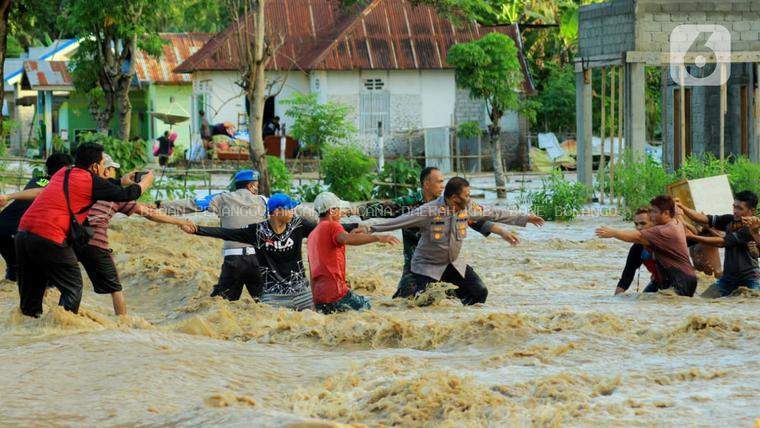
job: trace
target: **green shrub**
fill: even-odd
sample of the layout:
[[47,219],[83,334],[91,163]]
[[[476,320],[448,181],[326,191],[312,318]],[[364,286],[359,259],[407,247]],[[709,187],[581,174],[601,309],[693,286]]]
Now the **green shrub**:
[[304,184],[296,188],[294,192],[303,202],[314,202],[317,195],[327,190],[328,189],[319,182],[316,182],[312,184]]
[[271,156],[267,156],[267,159],[271,190],[271,193],[284,193],[289,194],[292,189],[291,176],[284,162],[279,157]]
[[120,168],[122,173],[138,170],[145,166],[148,162],[148,145],[144,140],[128,141],[124,141],[120,139],[99,133],[87,133],[82,136],[81,142],[93,142],[103,145],[105,152],[111,156],[115,162],[120,163]]
[[757,194],[760,194],[760,164],[752,161],[745,157],[740,157],[735,162],[728,164],[727,171],[732,188],[735,193],[745,190],[750,190]]
[[[677,180],[676,176],[668,172],[653,160],[647,157],[644,162],[637,163],[625,161],[621,164],[616,164],[615,185],[616,192],[620,192],[625,201],[625,206],[622,215],[627,220],[631,219],[636,209],[647,204],[654,196],[665,194],[667,190],[667,186]],[[631,159],[627,152],[623,159]]]
[[542,186],[541,190],[535,192],[531,192],[530,197],[531,201],[531,210],[535,213],[550,221],[558,220],[567,221],[574,219],[582,207],[588,200],[590,196],[590,189],[586,186],[580,183],[566,180],[563,174],[556,169],[552,174],[542,179]]
[[724,161],[722,162],[710,153],[706,153],[703,157],[693,156],[687,157],[682,167],[678,169],[677,177],[684,177],[689,180],[710,177],[725,174],[728,166],[728,161]]
[[[382,171],[378,176],[378,181],[390,184],[388,185],[375,185],[373,193],[373,198],[378,199],[394,199],[399,197],[410,196],[416,193],[419,183],[419,177],[421,170],[419,164],[413,160],[407,160],[403,159],[385,163]],[[391,184],[402,184],[410,187],[390,185]]]
[[319,169],[324,176],[324,182],[329,186],[330,190],[339,197],[348,201],[360,201],[370,199],[373,186],[372,179],[374,175],[375,161],[353,146],[345,144],[327,147]]

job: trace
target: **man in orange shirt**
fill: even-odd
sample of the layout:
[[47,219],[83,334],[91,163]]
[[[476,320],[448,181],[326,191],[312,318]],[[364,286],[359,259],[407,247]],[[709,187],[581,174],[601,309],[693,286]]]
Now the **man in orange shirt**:
[[349,234],[340,223],[342,211],[349,209],[349,204],[330,192],[323,192],[316,197],[314,207],[320,218],[320,222],[308,237],[308,256],[310,267],[312,291],[314,302],[317,310],[326,314],[351,310],[370,309],[370,304],[368,299],[352,292],[348,287],[346,281],[346,264],[345,245],[363,245],[375,242],[394,244],[399,244],[399,239],[389,235],[371,235],[360,233]]

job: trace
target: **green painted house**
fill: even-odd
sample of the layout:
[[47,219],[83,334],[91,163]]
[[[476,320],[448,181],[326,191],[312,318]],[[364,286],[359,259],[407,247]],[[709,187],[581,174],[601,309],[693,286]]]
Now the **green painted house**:
[[[178,133],[177,144],[187,146],[190,141],[190,116],[192,97],[192,83],[190,75],[173,73],[173,69],[205,44],[211,36],[200,33],[165,33],[160,36],[166,41],[161,57],[155,58],[138,51],[135,60],[136,74],[130,94],[132,110],[131,137],[151,141],[169,130]],[[77,92],[73,85],[66,61],[25,61],[22,87],[37,93],[37,102],[34,134],[44,139],[47,152],[52,150],[54,136],[58,136],[68,147],[76,146],[82,133],[96,130],[96,124],[88,108],[88,101],[85,94]],[[170,125],[161,120],[162,115],[185,116],[188,120],[178,124]],[[116,133],[119,121],[115,116],[112,132]]]

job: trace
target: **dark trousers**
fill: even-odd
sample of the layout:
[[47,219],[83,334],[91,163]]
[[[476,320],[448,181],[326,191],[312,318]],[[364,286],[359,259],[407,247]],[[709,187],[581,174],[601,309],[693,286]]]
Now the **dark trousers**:
[[654,292],[671,288],[680,296],[691,297],[694,295],[696,290],[698,281],[695,276],[691,276],[680,271],[672,269],[660,269],[659,271],[662,278],[661,283],[651,282],[644,290],[644,292]]
[[75,253],[79,261],[84,267],[93,285],[95,293],[100,294],[109,294],[123,290],[119,279],[117,270],[110,250],[103,249],[92,245],[87,245]]
[[484,303],[488,295],[488,290],[482,280],[472,268],[471,266],[467,265],[464,279],[453,265],[449,264],[443,274],[440,281],[424,275],[413,273],[415,282],[415,295],[424,292],[430,283],[439,282],[444,282],[452,284],[456,286],[455,294],[464,305],[470,305],[478,303]]
[[17,262],[15,244],[15,240],[13,236],[9,235],[0,236],[0,254],[6,262],[6,272],[5,279],[16,282],[17,278]]
[[23,314],[30,316],[37,317],[42,314],[42,304],[47,284],[57,287],[61,293],[59,304],[69,311],[76,313],[80,305],[82,294],[82,279],[76,256],[73,249],[69,246],[63,246],[34,234],[20,231],[16,236],[16,252],[19,269],[18,274],[18,283],[20,298],[20,307]]
[[227,300],[235,301],[240,299],[242,294],[243,286],[245,286],[252,298],[260,298],[262,291],[262,286],[260,278],[258,259],[256,255],[253,254],[249,255],[233,255],[224,257],[224,261],[221,270],[219,281],[212,291],[211,296],[220,296]]

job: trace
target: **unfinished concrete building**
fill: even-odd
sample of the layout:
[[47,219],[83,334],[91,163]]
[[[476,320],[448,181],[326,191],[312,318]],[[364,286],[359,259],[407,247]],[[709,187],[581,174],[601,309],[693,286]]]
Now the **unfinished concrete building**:
[[592,95],[593,71],[617,74],[619,86],[597,96],[622,96],[622,105],[606,111],[601,120],[612,118],[616,130],[621,122],[624,146],[641,159],[646,140],[645,67],[658,67],[661,74],[663,164],[670,169],[677,168],[687,156],[711,153],[718,157],[744,155],[756,162],[760,160],[760,95],[757,84],[760,73],[760,1],[732,0],[713,1],[697,0],[686,1],[656,0],[613,0],[581,7],[579,14],[579,53],[576,59],[577,117],[579,179],[588,185],[592,183],[592,136],[602,128],[592,129],[592,103],[597,102]]

